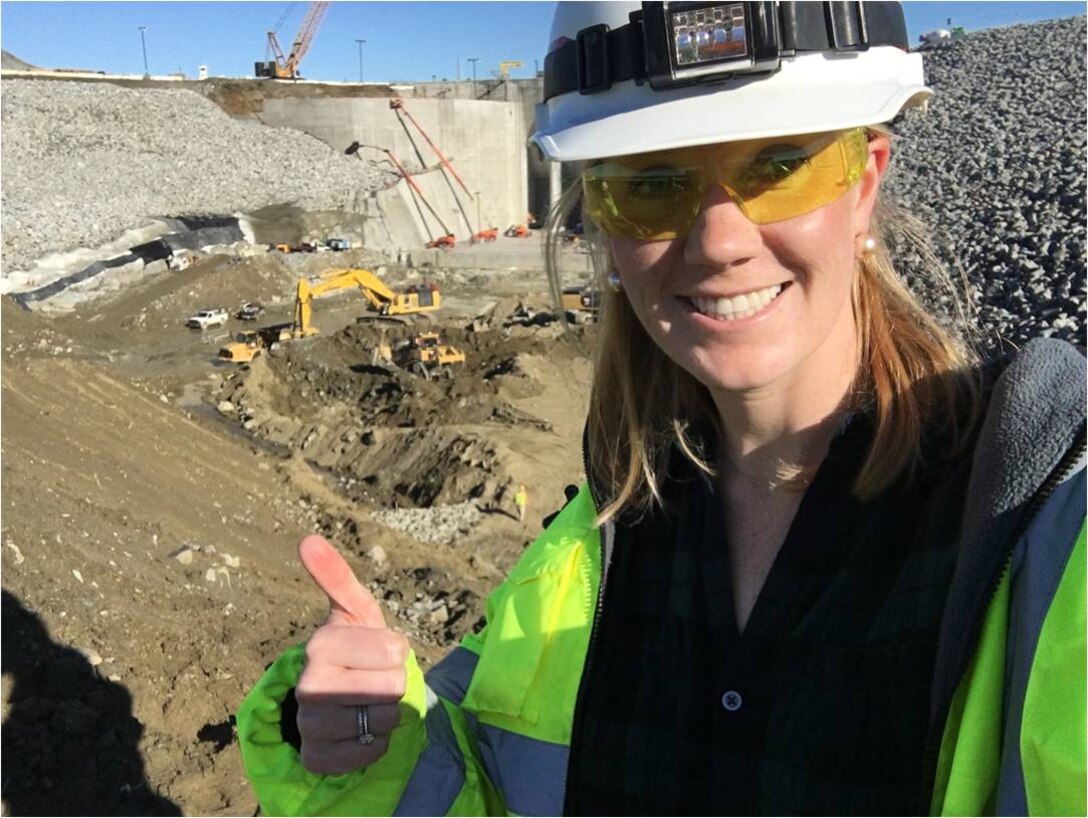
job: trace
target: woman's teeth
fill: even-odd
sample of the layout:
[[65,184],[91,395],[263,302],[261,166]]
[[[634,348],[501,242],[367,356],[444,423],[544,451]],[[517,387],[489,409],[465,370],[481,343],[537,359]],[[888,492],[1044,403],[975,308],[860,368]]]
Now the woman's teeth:
[[700,313],[719,320],[736,320],[746,318],[756,314],[776,298],[782,289],[782,285],[774,285],[764,289],[730,298],[702,298],[698,297],[690,299],[692,303]]

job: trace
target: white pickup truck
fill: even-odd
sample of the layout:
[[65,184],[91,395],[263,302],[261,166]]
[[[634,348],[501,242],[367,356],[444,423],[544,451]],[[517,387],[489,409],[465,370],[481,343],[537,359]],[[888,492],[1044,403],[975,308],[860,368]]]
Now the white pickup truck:
[[226,324],[229,316],[227,310],[222,308],[215,308],[211,309],[202,309],[186,321],[186,326],[188,327],[202,330],[214,327],[222,326]]

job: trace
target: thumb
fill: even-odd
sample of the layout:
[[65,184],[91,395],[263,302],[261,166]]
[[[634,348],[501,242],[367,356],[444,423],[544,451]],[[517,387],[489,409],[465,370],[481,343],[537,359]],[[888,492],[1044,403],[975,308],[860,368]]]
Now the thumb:
[[330,605],[328,623],[344,625],[355,625],[374,628],[385,628],[386,624],[379,604],[368,590],[359,582],[343,557],[320,535],[311,535],[302,539],[299,545],[299,555],[304,566],[314,581],[328,597]]

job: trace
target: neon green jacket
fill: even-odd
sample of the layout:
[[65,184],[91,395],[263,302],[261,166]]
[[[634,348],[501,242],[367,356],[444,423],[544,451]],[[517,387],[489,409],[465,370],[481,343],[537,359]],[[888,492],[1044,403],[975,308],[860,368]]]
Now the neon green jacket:
[[[1031,343],[1005,372],[995,390],[976,450],[959,556],[950,591],[933,684],[931,812],[941,815],[1012,814],[1085,815],[1086,741],[1084,359],[1066,344]],[[284,738],[280,719],[303,665],[302,646],[286,652],[268,670],[237,713],[245,767],[266,815],[409,815],[560,814],[563,810],[567,761],[576,701],[610,549],[612,527],[593,528],[596,507],[589,487],[584,485],[488,600],[486,629],[468,637],[424,678],[412,657],[408,665],[408,689],[388,753],[372,767],[342,776],[317,776],[302,769],[297,749]]]

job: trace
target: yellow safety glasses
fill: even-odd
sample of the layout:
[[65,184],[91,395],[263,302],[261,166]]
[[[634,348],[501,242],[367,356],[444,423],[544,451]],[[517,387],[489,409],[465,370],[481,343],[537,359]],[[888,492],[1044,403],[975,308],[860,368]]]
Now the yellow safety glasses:
[[763,225],[792,218],[815,210],[841,197],[861,178],[868,157],[866,128],[858,128],[842,132],[764,139],[678,149],[611,158],[590,166],[582,175],[586,211],[597,226],[608,234],[643,240],[669,240],[688,233],[696,221],[702,202],[714,183],[722,186],[750,221]]

